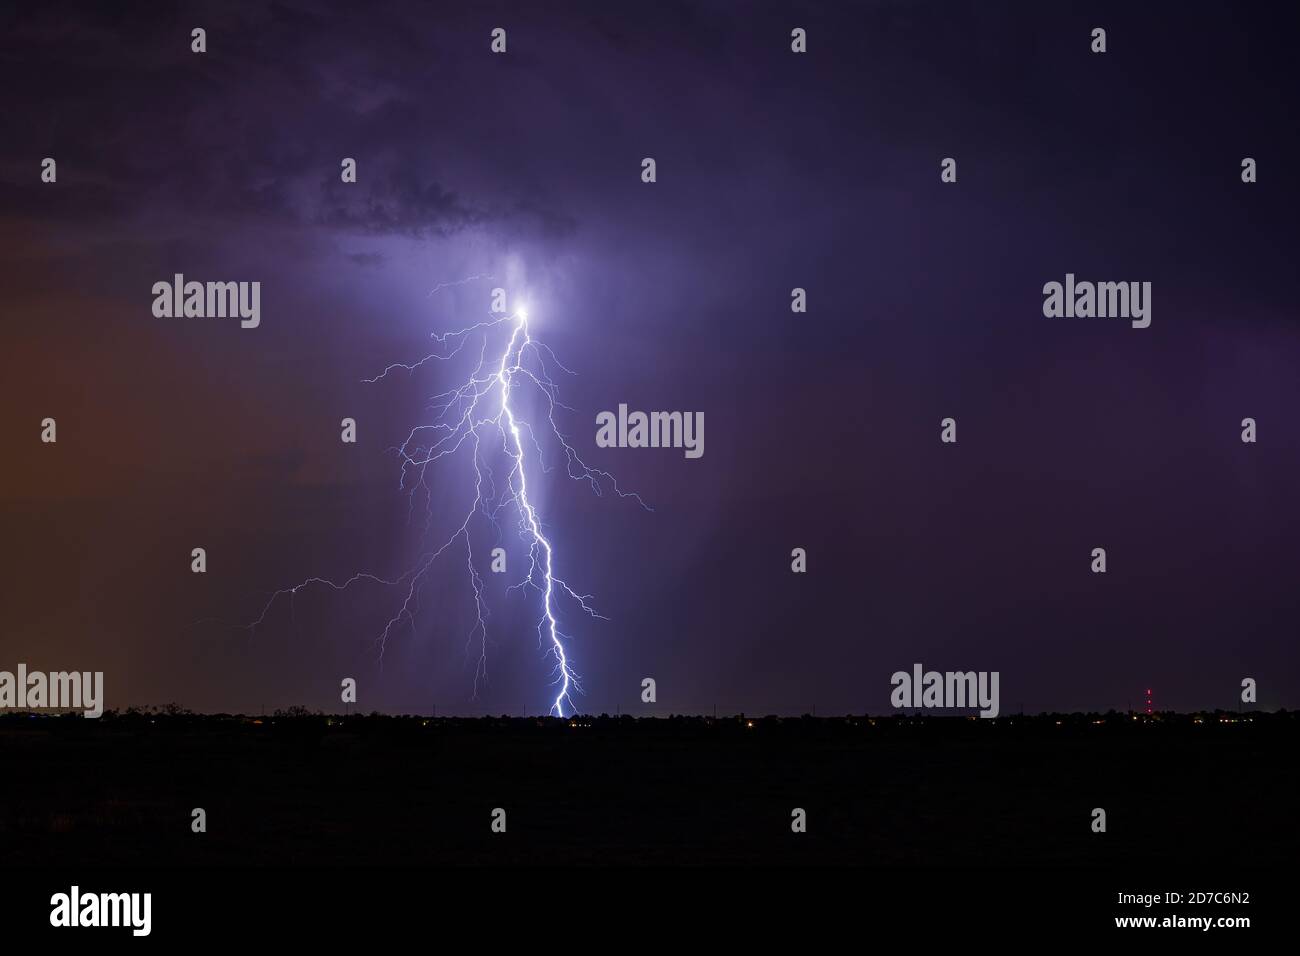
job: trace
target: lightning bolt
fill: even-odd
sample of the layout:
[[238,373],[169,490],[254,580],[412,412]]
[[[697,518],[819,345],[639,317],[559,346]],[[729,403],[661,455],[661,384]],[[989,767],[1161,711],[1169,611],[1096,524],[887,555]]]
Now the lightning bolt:
[[[429,467],[468,448],[474,471],[474,498],[458,528],[439,546],[423,553],[411,568],[394,580],[361,571],[341,583],[316,576],[274,593],[250,628],[257,629],[278,599],[319,584],[340,592],[362,580],[404,590],[404,600],[375,639],[381,663],[389,637],[406,623],[414,633],[421,586],[437,560],[462,541],[477,618],[466,640],[466,656],[478,642],[473,695],[487,678],[487,637],[490,612],[470,533],[476,516],[490,523],[501,540],[503,518],[513,518],[516,535],[527,547],[528,562],[525,574],[507,589],[507,594],[519,590],[536,594],[540,605],[536,628],[540,647],[554,664],[551,674],[554,697],[548,711],[562,717],[575,710],[572,695],[583,690],[566,644],[570,637],[561,630],[559,607],[563,602],[593,618],[606,620],[590,603],[592,596],[579,593],[556,574],[556,550],[530,494],[530,474],[536,482],[549,471],[538,435],[542,428],[558,442],[569,478],[587,483],[598,497],[609,491],[652,511],[638,495],[621,489],[612,474],[586,465],[554,420],[558,408],[573,411],[559,401],[553,369],[572,375],[545,344],[533,337],[524,308],[447,333],[432,333],[436,349],[414,363],[394,363],[362,382],[374,384],[397,372],[411,373],[431,362],[446,362],[473,346],[479,353],[474,370],[457,386],[432,397],[433,420],[413,427],[401,445],[391,449],[401,461],[400,488],[409,494],[408,521],[413,519],[417,493],[423,491],[426,503],[425,534],[432,518],[432,492],[425,479]],[[541,397],[542,420],[535,424],[528,416],[521,395],[531,387]],[[492,467],[493,455],[504,456],[507,471],[500,481]],[[475,275],[458,282],[440,284],[434,291],[484,277]]]

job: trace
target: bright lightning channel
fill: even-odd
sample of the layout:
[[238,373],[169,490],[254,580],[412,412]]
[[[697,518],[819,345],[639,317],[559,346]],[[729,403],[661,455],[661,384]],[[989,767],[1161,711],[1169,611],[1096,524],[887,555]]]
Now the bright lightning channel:
[[[555,550],[528,490],[530,451],[535,475],[549,472],[534,424],[527,418],[517,394],[530,383],[544,399],[545,426],[561,448],[569,478],[587,482],[598,496],[609,490],[650,510],[637,494],[623,491],[610,473],[587,466],[554,421],[556,408],[564,408],[551,373],[552,367],[571,375],[546,345],[532,336],[525,307],[450,333],[432,333],[438,349],[412,364],[394,363],[364,383],[375,383],[398,371],[414,372],[430,361],[448,361],[474,341],[480,350],[476,367],[460,385],[433,397],[433,422],[414,426],[396,452],[402,462],[401,489],[409,494],[413,513],[417,489],[423,489],[429,510],[433,499],[425,477],[428,467],[440,460],[470,447],[475,477],[475,497],[459,527],[438,548],[425,552],[405,574],[390,580],[363,571],[340,583],[316,576],[274,593],[250,629],[258,627],[281,595],[292,598],[302,589],[317,583],[341,592],[360,580],[405,589],[405,600],[376,638],[381,662],[389,636],[405,622],[414,632],[421,586],[434,562],[463,539],[477,620],[466,641],[467,654],[477,638],[479,652],[474,681],[474,696],[487,676],[487,624],[490,614],[473,549],[470,525],[478,514],[501,530],[500,518],[513,512],[517,533],[528,549],[528,567],[522,578],[507,589],[537,592],[541,606],[537,626],[539,643],[554,662],[552,676],[555,693],[549,711],[560,717],[575,710],[572,695],[583,690],[565,643],[569,638],[561,629],[556,604],[564,598],[591,617],[607,620],[590,605],[591,595],[579,594],[555,573]],[[496,449],[504,454],[510,466],[500,490],[486,453]],[[494,335],[506,340],[499,357],[489,353]]]

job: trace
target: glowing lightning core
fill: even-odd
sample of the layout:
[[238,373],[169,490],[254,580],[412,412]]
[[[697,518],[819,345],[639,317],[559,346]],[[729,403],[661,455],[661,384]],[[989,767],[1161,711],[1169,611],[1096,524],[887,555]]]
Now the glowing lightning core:
[[[544,552],[543,581],[543,617],[553,652],[556,656],[560,687],[552,707],[560,718],[564,716],[563,707],[566,702],[571,704],[569,693],[571,684],[576,684],[576,675],[572,672],[559,633],[551,602],[554,582],[552,571],[553,548],[540,529],[535,510],[528,498],[523,449],[519,426],[510,405],[513,378],[515,366],[508,370],[507,362],[522,334],[523,342],[519,350],[531,343],[525,309],[516,310],[517,322],[508,347],[503,354],[497,377],[502,390],[501,413],[507,419],[514,446],[515,472],[518,476],[518,505],[525,516],[533,539],[530,557],[535,563],[536,553],[535,548],[539,543]],[[585,602],[579,597],[579,602],[585,606]]]
[[[417,489],[422,489],[431,504],[431,494],[424,475],[431,464],[470,445],[475,473],[475,497],[460,527],[439,547],[422,555],[411,569],[392,581],[360,572],[341,584],[317,576],[275,593],[251,627],[257,627],[280,595],[294,595],[309,584],[323,584],[340,591],[361,580],[406,588],[405,600],[377,638],[381,659],[390,633],[405,621],[414,629],[420,586],[433,563],[459,539],[464,539],[477,620],[467,640],[467,649],[478,637],[480,650],[473,687],[487,676],[487,622],[489,611],[483,595],[483,580],[475,562],[470,527],[475,515],[481,515],[500,532],[499,516],[510,510],[517,516],[519,536],[528,544],[528,573],[506,590],[533,589],[541,595],[541,612],[537,625],[538,640],[555,662],[553,674],[556,693],[549,710],[563,718],[566,707],[573,709],[572,693],[582,689],[567,652],[556,610],[556,599],[565,595],[591,617],[602,617],[588,604],[589,595],[579,595],[554,573],[554,549],[528,491],[528,448],[535,450],[538,469],[548,471],[537,433],[515,396],[522,386],[535,385],[544,402],[546,425],[562,450],[569,478],[587,481],[598,496],[608,487],[618,496],[631,498],[650,511],[637,495],[622,491],[611,474],[587,466],[561,433],[554,419],[555,407],[561,407],[549,366],[568,372],[549,348],[532,336],[524,307],[514,312],[449,333],[432,334],[440,349],[411,364],[393,364],[365,382],[376,383],[398,369],[412,371],[432,360],[445,361],[458,355],[470,340],[482,339],[477,366],[461,385],[434,397],[434,422],[414,427],[396,451],[402,462],[402,489],[409,492],[413,511]],[[499,450],[510,464],[500,495],[487,454]],[[492,338],[509,332],[498,359],[488,360]]]

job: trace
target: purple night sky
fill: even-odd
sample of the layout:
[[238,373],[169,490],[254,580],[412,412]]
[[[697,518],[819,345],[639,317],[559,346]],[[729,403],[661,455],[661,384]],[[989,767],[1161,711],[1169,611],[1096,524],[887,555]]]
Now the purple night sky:
[[[643,496],[654,513],[551,474],[535,480],[560,570],[610,621],[565,618],[588,712],[886,712],[895,669],[1000,670],[1003,711],[1123,709],[1153,686],[1159,708],[1236,707],[1241,678],[1255,677],[1264,708],[1300,707],[1300,330],[1296,310],[1294,21],[1249,28],[1224,7],[1189,4],[877,3],[435,4],[405,2],[23,6],[0,15],[6,107],[0,111],[0,412],[1,668],[104,670],[108,708],[173,701],[196,710],[337,709],[340,678],[358,678],[361,711],[544,713],[548,678],[525,600],[494,591],[488,681],[471,700],[475,661],[464,650],[474,614],[461,550],[429,575],[415,626],[396,629],[380,665],[372,641],[402,599],[398,590],[304,591],[246,632],[272,592],[311,576],[398,575],[464,518],[473,474],[457,459],[434,468],[429,536],[420,503],[412,521],[392,453],[460,365],[360,381],[429,352],[430,337],[486,318],[490,289],[508,275],[524,286],[533,329],[576,375],[561,378],[562,425],[582,456]],[[1065,277],[1152,282],[1152,323],[1042,316],[1042,285]],[[594,415],[618,408],[704,411],[706,451],[596,448]],[[153,317],[151,285],[172,278],[261,281],[261,322]],[[790,53],[791,27],[808,29],[809,54]],[[939,421],[957,418],[959,443],[940,444]],[[508,54],[488,52],[494,26],[508,29]],[[790,573],[791,548],[808,549],[809,573]],[[1089,53],[1089,31],[1108,30],[1108,54]],[[658,704],[640,704],[641,678],[657,679]],[[1259,183],[1240,182],[1243,156],[1259,160]],[[341,158],[357,158],[359,182],[339,182]],[[959,183],[939,182],[944,156],[958,159]],[[207,548],[208,573],[190,573],[190,549]],[[1092,548],[1107,548],[1108,573],[1089,573]],[[58,444],[38,441],[44,417],[58,419]],[[808,289],[808,314],[790,313],[794,286]],[[338,440],[345,416],[360,424],[356,446]],[[44,156],[58,159],[58,183],[39,182]],[[189,51],[193,26],[208,30],[208,53]],[[1245,416],[1260,423],[1256,445],[1239,440]],[[658,182],[640,182],[645,156],[657,159]]]

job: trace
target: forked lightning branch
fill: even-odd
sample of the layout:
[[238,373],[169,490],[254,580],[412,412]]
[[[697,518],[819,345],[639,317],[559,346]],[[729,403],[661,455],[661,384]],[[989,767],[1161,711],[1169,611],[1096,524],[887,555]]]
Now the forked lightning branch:
[[402,466],[400,488],[410,496],[413,510],[417,492],[427,495],[427,508],[433,508],[427,471],[443,459],[467,460],[473,482],[472,499],[458,527],[441,543],[424,551],[406,572],[393,580],[360,571],[341,583],[316,576],[274,593],[251,628],[259,626],[278,599],[317,584],[341,591],[363,580],[397,589],[401,603],[376,636],[380,659],[391,635],[405,626],[415,628],[420,592],[441,557],[462,549],[476,618],[467,639],[467,651],[477,654],[473,693],[487,676],[489,606],[482,567],[504,557],[504,550],[476,548],[475,522],[485,523],[502,538],[509,530],[523,546],[524,567],[506,593],[524,592],[536,610],[536,635],[545,658],[552,666],[550,712],[562,717],[574,710],[573,695],[582,689],[563,622],[579,615],[600,618],[588,595],[579,593],[561,576],[563,561],[538,509],[537,490],[544,476],[554,471],[546,456],[541,438],[553,443],[570,479],[586,482],[598,496],[610,491],[649,510],[637,494],[623,491],[610,473],[588,466],[564,436],[555,418],[562,407],[553,375],[568,372],[548,346],[533,337],[524,305],[505,311],[505,290],[495,289],[490,318],[450,333],[433,333],[436,349],[412,364],[396,363],[364,382],[375,384],[396,373],[414,373],[431,363],[447,362],[465,353],[477,357],[472,371],[459,384],[432,397],[429,422],[415,425],[395,450]]

